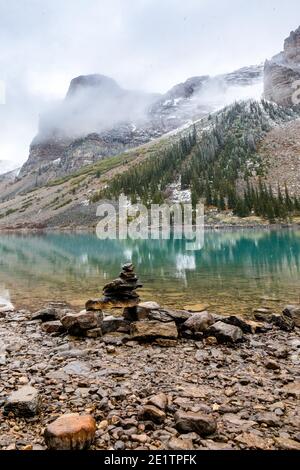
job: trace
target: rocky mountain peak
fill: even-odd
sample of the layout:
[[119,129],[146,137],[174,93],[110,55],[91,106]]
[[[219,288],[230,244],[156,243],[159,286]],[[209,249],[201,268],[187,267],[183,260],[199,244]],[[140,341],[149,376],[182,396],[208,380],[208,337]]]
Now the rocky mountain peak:
[[284,46],[284,55],[287,62],[290,63],[295,64],[295,63],[300,65],[300,26],[294,31],[292,31],[287,39],[285,39]]
[[286,106],[290,106],[294,105],[293,97],[295,90],[295,84],[300,78],[300,25],[295,31],[291,32],[288,38],[284,42],[284,50],[276,55],[270,60],[266,60],[264,71],[264,95],[267,100],[273,101],[280,105]]
[[70,99],[74,97],[83,92],[87,92],[88,91],[93,92],[110,93],[114,93],[122,91],[116,81],[111,78],[104,75],[96,74],[92,74],[90,75],[82,75],[75,78],[71,80],[69,88],[65,99]]
[[82,166],[140,145],[189,123],[228,104],[228,100],[239,99],[240,87],[248,88],[262,81],[262,66],[244,67],[232,73],[213,77],[207,75],[190,77],[185,81],[176,85],[163,95],[124,89],[113,79],[104,75],[95,74],[76,77],[71,82],[65,99],[41,117],[38,134],[34,139],[30,148],[30,154],[20,173],[21,177],[33,172],[37,172],[40,184],[54,174],[59,177],[77,170]]

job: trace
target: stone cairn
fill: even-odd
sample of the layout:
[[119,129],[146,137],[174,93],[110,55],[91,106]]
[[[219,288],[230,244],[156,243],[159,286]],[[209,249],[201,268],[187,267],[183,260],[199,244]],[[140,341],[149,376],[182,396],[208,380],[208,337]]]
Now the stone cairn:
[[[106,341],[116,341],[122,343],[132,340],[145,341],[154,341],[161,346],[173,346],[178,338],[193,339],[199,341],[204,340],[212,344],[216,342],[237,343],[244,340],[244,334],[262,333],[271,329],[274,325],[283,330],[290,331],[300,324],[299,317],[300,309],[296,306],[287,306],[283,313],[278,315],[264,310],[255,312],[255,321],[241,318],[234,315],[222,316],[208,312],[202,304],[191,306],[186,306],[184,310],[176,310],[162,307],[154,301],[142,302],[136,290],[143,286],[138,280],[131,262],[123,265],[119,277],[105,285],[103,291],[103,297],[86,301],[85,309],[76,314],[69,306],[55,302],[50,304],[45,308],[35,313],[31,319],[42,320],[42,329],[46,332],[52,334],[61,334],[68,333],[73,336],[96,338],[114,332],[110,340],[107,336]],[[106,310],[121,309],[122,313],[115,316],[111,314]]]
[[134,272],[134,267],[132,263],[123,264],[119,277],[111,282],[105,285],[103,289],[103,295],[102,299],[90,300],[86,303],[86,310],[100,310],[110,308],[129,308],[135,309],[139,303],[140,299],[136,289],[141,288],[142,284],[138,282],[138,278]]

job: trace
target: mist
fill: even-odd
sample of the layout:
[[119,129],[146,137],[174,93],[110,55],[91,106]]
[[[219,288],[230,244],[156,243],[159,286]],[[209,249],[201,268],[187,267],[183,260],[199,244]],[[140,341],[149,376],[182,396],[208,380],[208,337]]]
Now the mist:
[[[232,71],[244,66],[261,63],[281,50],[284,38],[298,26],[297,20],[300,16],[300,5],[298,0],[288,0],[284,3],[279,0],[254,1],[248,4],[241,0],[185,0],[110,0],[43,0],[0,0],[0,80],[5,83],[6,93],[4,104],[0,104],[0,160],[10,161],[14,167],[27,160],[30,143],[38,131],[39,116],[47,116],[46,122],[40,126],[51,126],[57,116],[61,116],[62,126],[70,133],[85,132],[85,124],[80,121],[87,120],[86,130],[103,128],[115,122],[115,108],[107,104],[104,96],[101,105],[102,110],[94,113],[92,107],[68,127],[69,116],[73,105],[77,109],[80,103],[74,103],[62,112],[61,103],[65,96],[71,80],[76,76],[97,73],[114,78],[121,88],[129,90],[163,94],[174,85],[192,76],[207,75],[213,76]],[[145,103],[132,95],[133,100],[123,101],[118,108],[118,119],[143,119]],[[232,99],[231,92],[226,92],[224,97],[226,104]],[[220,106],[221,96],[217,93],[215,106]]]

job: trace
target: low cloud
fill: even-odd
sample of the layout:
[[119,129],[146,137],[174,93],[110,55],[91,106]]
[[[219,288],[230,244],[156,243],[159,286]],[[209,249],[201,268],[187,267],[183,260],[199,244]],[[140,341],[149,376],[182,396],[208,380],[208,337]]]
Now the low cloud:
[[9,0],[0,0],[0,80],[5,80],[7,95],[6,105],[0,105],[0,160],[10,160],[18,164],[27,158],[29,145],[38,128],[38,117],[48,109],[51,101],[63,99],[71,79],[82,74],[98,73],[113,77],[123,88],[163,93],[175,84],[183,81],[190,76],[225,73],[246,65],[261,63],[266,58],[272,56],[282,48],[283,39],[298,26],[300,7],[298,0],[276,0],[245,2],[241,0],[185,0],[100,0]]

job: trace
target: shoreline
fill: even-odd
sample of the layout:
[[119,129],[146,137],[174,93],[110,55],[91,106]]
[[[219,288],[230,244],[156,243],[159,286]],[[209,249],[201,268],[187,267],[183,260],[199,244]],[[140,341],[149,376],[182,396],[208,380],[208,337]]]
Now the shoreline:
[[[61,309],[66,307],[63,302],[56,302],[34,314],[27,310],[11,311],[0,315],[0,366],[3,383],[0,393],[0,409],[1,423],[0,450],[47,450],[43,432],[52,422],[68,413],[77,413],[92,416],[95,421],[96,429],[91,450],[300,450],[300,437],[297,418],[297,409],[300,392],[300,339],[299,316],[296,321],[298,326],[286,331],[291,325],[289,317],[275,315],[276,323],[252,322],[235,318],[226,326],[229,335],[239,333],[240,337],[228,342],[213,333],[181,333],[177,339],[174,335],[174,327],[163,319],[166,313],[174,315],[180,332],[187,314],[163,309],[151,313],[151,308],[158,308],[152,303],[139,304],[144,310],[148,308],[149,317],[130,324],[131,334],[127,328],[128,324],[119,318],[105,315],[102,321],[103,336],[91,334],[81,337],[58,329],[67,321],[50,320],[51,314],[61,319]],[[40,400],[31,403],[35,411],[29,416],[20,415],[24,405],[14,402],[8,410],[8,398],[13,392],[29,386]],[[157,339],[134,337],[132,327],[136,330],[136,322],[144,328],[151,326],[157,328]],[[87,322],[96,317],[88,312]],[[172,329],[166,336],[166,327]],[[156,322],[149,319],[155,314]],[[207,315],[200,317],[207,322]],[[220,322],[220,316],[213,320]]]
[[[204,231],[221,231],[250,230],[255,230],[259,229],[264,230],[284,230],[289,229],[294,230],[300,229],[300,223],[286,223],[264,224],[239,224],[241,225],[233,224],[204,224]],[[43,228],[33,227],[12,227],[0,228],[0,234],[11,233],[57,233],[95,233],[96,229],[96,226],[92,227],[78,226],[80,227],[47,227]]]

